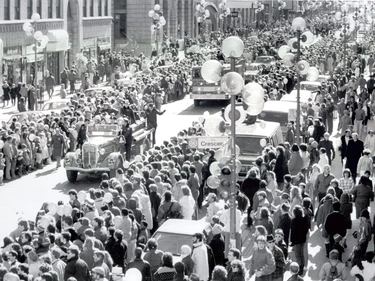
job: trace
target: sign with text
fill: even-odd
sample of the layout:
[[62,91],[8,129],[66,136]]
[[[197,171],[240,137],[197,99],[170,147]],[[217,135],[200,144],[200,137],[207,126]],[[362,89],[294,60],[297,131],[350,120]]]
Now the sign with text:
[[189,138],[188,143],[188,144],[190,148],[201,149],[217,149],[221,148],[228,140],[230,138],[225,136],[221,137],[213,137],[204,136],[200,137],[193,137]]
[[254,0],[227,0],[227,1],[226,7],[233,8],[253,8],[253,3],[257,2]]
[[238,11],[232,11],[230,15],[232,18],[237,18],[238,16]]

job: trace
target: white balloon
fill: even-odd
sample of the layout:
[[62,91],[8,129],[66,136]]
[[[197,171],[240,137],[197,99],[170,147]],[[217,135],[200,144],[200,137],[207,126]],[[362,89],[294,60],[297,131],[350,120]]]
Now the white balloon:
[[4,146],[4,143],[1,139],[0,141],[0,148],[1,150]]
[[261,139],[260,142],[261,147],[265,147],[267,145],[267,141],[265,139]]
[[215,83],[219,81],[220,81],[222,73],[223,68],[220,62],[216,60],[208,60],[202,65],[201,69],[201,73],[202,77],[206,82],[211,83]]
[[225,132],[225,128],[224,127],[225,123],[224,119],[219,116],[215,115],[213,115],[207,117],[204,124],[204,129],[208,136],[221,136]]
[[137,269],[136,268],[132,268],[128,270],[127,270],[125,274],[124,281],[140,281],[142,280],[142,276],[141,272]]
[[290,48],[288,45],[284,45],[280,47],[278,51],[278,55],[281,59],[289,52],[290,52],[291,49]]

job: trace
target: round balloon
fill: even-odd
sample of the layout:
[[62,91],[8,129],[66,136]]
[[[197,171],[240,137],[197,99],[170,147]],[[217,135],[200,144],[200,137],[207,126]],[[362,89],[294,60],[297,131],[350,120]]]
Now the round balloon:
[[59,216],[63,216],[64,214],[64,207],[65,206],[61,205],[57,207],[57,213]]
[[47,216],[43,216],[40,220],[38,224],[44,229],[46,229],[50,224],[50,220]]
[[284,56],[289,52],[290,52],[291,49],[290,48],[288,45],[284,45],[280,47],[278,51],[278,55],[282,60]]
[[242,91],[242,96],[243,100],[247,105],[254,104],[264,101],[264,91],[263,87],[259,84],[254,82],[249,82],[251,83],[246,84]]
[[211,164],[209,169],[211,174],[215,176],[216,176],[220,175],[221,171],[221,169],[219,165],[219,162],[216,161],[212,163]]
[[222,50],[223,54],[227,57],[239,57],[243,54],[244,48],[244,43],[239,37],[235,36],[230,36],[223,40],[222,45]]
[[66,216],[70,216],[72,212],[72,207],[69,205],[65,205],[64,208],[64,215]]
[[222,73],[222,66],[220,62],[216,60],[208,60],[202,65],[201,69],[201,73],[202,77],[206,82],[211,83],[215,83],[219,81],[220,81]]
[[225,156],[224,153],[223,149],[219,149],[215,151],[215,159],[221,160],[220,159]]
[[56,203],[51,202],[51,203],[48,204],[48,211],[53,215],[55,215],[57,211],[58,207]]
[[260,125],[260,128],[265,129],[266,127],[266,122],[262,120],[259,125]]
[[0,148],[1,150],[4,146],[4,144],[3,140],[0,140]]
[[223,157],[219,159],[220,166],[221,165],[227,165],[229,164],[231,160],[231,156],[223,156]]
[[220,136],[225,132],[225,128],[224,127],[225,123],[224,119],[219,116],[215,115],[213,115],[208,117],[207,117],[204,123],[204,129],[208,136]]
[[211,116],[210,115],[209,111],[205,111],[203,114],[204,118],[205,117]]
[[132,268],[127,270],[124,279],[124,281],[142,281],[142,276],[141,272],[137,269],[136,268]]
[[318,79],[319,75],[319,70],[315,67],[310,67],[307,74],[307,80],[310,81],[316,81]]
[[77,195],[78,199],[81,203],[84,203],[86,199],[87,195],[85,191],[81,190],[82,191],[79,191]]
[[220,179],[216,176],[212,175],[207,178],[207,185],[212,189],[217,189],[220,184]]
[[107,192],[106,194],[105,192],[104,199],[103,197],[104,202],[109,203],[113,201],[113,197],[111,193]]
[[221,89],[226,93],[233,95],[237,95],[242,89],[244,85],[244,81],[242,77],[239,73],[235,72],[229,72],[225,74],[221,80]]
[[304,60],[302,60],[297,63],[297,70],[298,70],[300,74],[304,75],[308,73],[310,67],[308,62]]
[[[246,117],[247,115],[242,106],[236,106],[235,109],[235,115],[234,119],[236,124],[238,125],[243,123],[246,119]],[[227,120],[230,124],[232,120],[232,116],[231,105],[228,105],[225,109],[224,114],[225,120]]]
[[124,161],[123,164],[124,169],[128,169],[130,166],[130,162],[128,161]]
[[295,50],[296,48],[296,44],[294,43],[297,43],[297,38],[294,38],[290,39],[287,43],[290,49]]
[[288,67],[292,67],[295,63],[295,55],[291,53],[287,53],[283,58],[284,65]]
[[236,166],[236,174],[237,174],[241,171],[242,165],[242,164],[237,158],[235,162],[236,163],[235,168]]
[[267,145],[267,141],[265,139],[261,139],[260,142],[261,147],[265,147]]

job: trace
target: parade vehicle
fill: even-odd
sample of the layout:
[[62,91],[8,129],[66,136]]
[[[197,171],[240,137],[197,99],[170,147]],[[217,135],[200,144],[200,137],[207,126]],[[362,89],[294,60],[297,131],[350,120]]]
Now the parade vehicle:
[[[283,136],[285,137],[287,132],[287,124],[291,121],[295,122],[296,118],[296,114],[297,104],[296,102],[278,101],[267,101],[264,105],[263,111],[258,115],[258,118],[265,121],[273,122],[277,122],[280,124]],[[303,118],[301,113],[300,123],[303,124]]]
[[239,173],[238,180],[239,182],[243,182],[246,177],[249,170],[254,166],[254,162],[257,157],[261,156],[263,150],[266,145],[270,145],[274,147],[283,142],[283,137],[281,128],[280,123],[276,122],[269,122],[257,120],[253,125],[242,124],[236,126],[236,143],[240,149],[239,156],[236,158],[242,163],[241,169]]
[[169,219],[162,224],[151,237],[155,239],[158,245],[158,250],[165,252],[170,252],[173,256],[173,264],[181,260],[181,246],[188,245],[191,249],[193,248],[192,241],[192,236],[196,233],[202,233],[209,234],[211,231],[211,225],[203,219],[197,220],[171,219]]
[[276,64],[276,59],[272,56],[258,56],[255,61],[254,63],[259,64],[265,66],[266,70],[270,71],[270,68]]
[[266,67],[262,64],[254,63],[252,63],[246,67],[246,73],[245,71],[244,76],[245,84],[255,80],[255,78],[262,74],[262,70]]
[[105,91],[109,91],[114,89],[110,86],[100,86],[98,87],[93,87],[85,90],[84,93],[86,97],[90,97],[95,98],[97,96],[101,96],[104,90]]
[[301,90],[305,90],[309,91],[314,92],[318,91],[322,85],[322,83],[317,81],[301,81],[300,84],[300,88]]
[[320,82],[327,82],[331,77],[328,75],[319,75],[317,81]]
[[[119,126],[108,124],[97,124],[88,126],[88,142],[84,143],[81,149],[78,149],[74,152],[69,152],[65,155],[64,164],[69,182],[74,183],[77,179],[79,173],[85,174],[104,173],[108,173],[111,178],[116,175],[116,170],[119,168],[127,169],[130,163],[126,162],[125,158],[121,152],[125,143],[123,136],[118,137]],[[141,120],[139,123],[130,125],[133,130],[133,139],[131,155],[138,155],[151,148],[152,140],[152,133],[154,129],[147,130],[145,120]]]
[[[313,92],[305,90],[300,90],[300,102],[304,104],[307,104],[310,100],[312,101],[316,101],[316,92]],[[293,102],[297,102],[297,90],[292,90],[290,94],[285,94],[285,95],[281,97],[280,101]]]
[[58,100],[50,100],[45,102],[42,108],[42,111],[46,114],[53,112],[59,113],[64,110],[69,108],[70,99],[60,99]]
[[17,122],[21,122],[20,123],[33,121],[37,122],[42,121],[46,114],[40,111],[27,111],[25,112],[21,112],[14,114],[10,117],[6,123],[8,124],[6,125],[11,125],[11,122],[12,124],[14,118],[17,119]]
[[[192,91],[189,97],[194,100],[194,105],[199,106],[201,101],[214,100],[229,100],[230,96],[221,90],[220,81],[216,83],[209,83],[204,80],[201,74],[201,66],[192,66]],[[245,67],[243,63],[239,65],[236,65],[236,71],[243,76]],[[223,71],[223,75],[228,72],[230,72],[230,64],[224,64]]]

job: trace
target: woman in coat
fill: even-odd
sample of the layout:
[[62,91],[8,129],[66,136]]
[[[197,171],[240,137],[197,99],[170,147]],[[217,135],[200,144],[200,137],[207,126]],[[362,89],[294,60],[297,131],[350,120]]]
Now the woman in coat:
[[82,124],[79,130],[77,138],[77,146],[80,150],[81,149],[83,144],[88,141],[87,133],[87,129],[86,124]]
[[356,216],[357,220],[359,218],[362,211],[368,208],[370,204],[370,200],[373,200],[374,196],[371,185],[368,178],[364,176],[361,176],[360,180],[358,185],[354,187],[351,193],[354,197],[353,200],[355,203],[356,212]]
[[52,139],[51,141],[53,158],[56,159],[57,163],[56,169],[57,168],[61,167],[61,157],[63,156],[64,152],[65,144],[65,140],[60,128],[58,127],[57,127],[55,132],[56,133],[52,135]]
[[278,184],[279,190],[283,190],[284,180],[284,175],[289,173],[288,169],[287,160],[285,154],[285,150],[282,146],[278,146],[276,149],[276,164],[274,170],[274,171],[276,175],[276,181]]
[[124,142],[124,146],[125,156],[126,161],[130,161],[131,155],[131,148],[133,140],[133,131],[131,127],[130,128],[129,120],[126,118],[124,118],[124,122],[121,129],[118,134],[118,135],[123,137]]
[[304,163],[302,157],[301,157],[299,148],[297,144],[293,144],[292,147],[292,154],[288,164],[288,169],[290,174],[293,176],[297,175],[301,171],[304,166]]
[[5,80],[2,87],[3,89],[3,107],[8,106],[9,104],[10,97],[10,93],[11,89],[9,85]]

